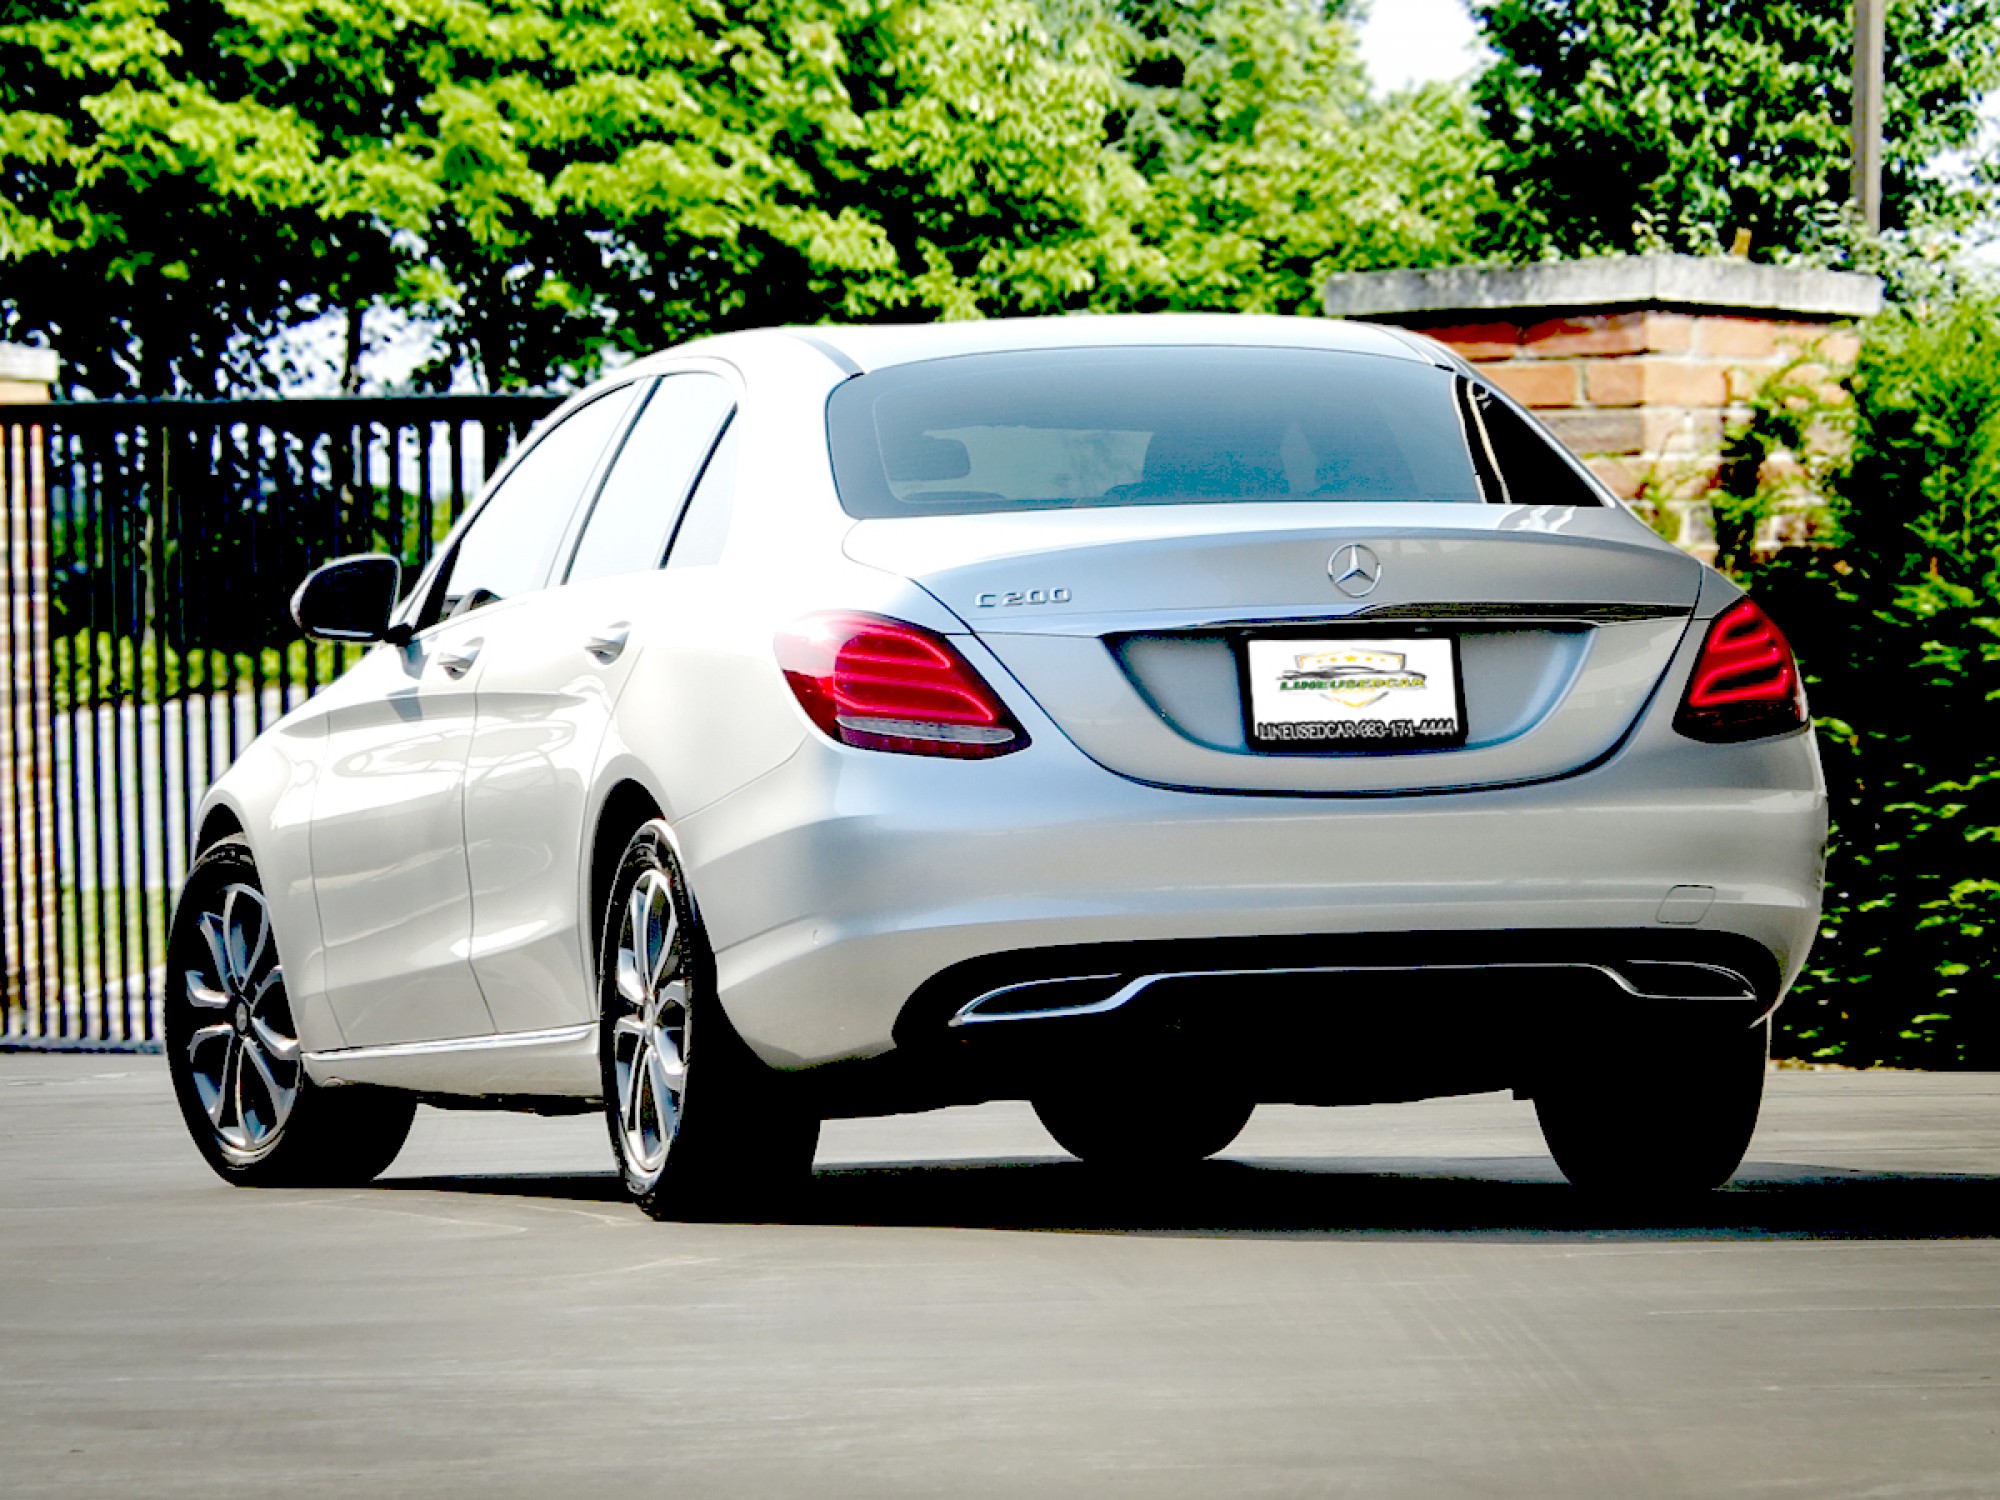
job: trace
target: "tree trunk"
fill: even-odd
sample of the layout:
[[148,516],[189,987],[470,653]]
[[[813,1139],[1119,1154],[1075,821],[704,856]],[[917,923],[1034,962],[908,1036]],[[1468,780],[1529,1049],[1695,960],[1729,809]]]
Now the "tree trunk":
[[356,395],[360,393],[361,377],[359,362],[361,356],[365,308],[357,302],[346,309],[345,347],[339,388],[343,395]]

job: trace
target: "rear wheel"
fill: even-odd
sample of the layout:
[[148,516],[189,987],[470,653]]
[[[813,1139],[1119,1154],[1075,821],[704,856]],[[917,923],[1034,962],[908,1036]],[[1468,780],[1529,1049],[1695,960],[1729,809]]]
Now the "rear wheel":
[[1577,1065],[1536,1088],[1535,1106],[1546,1144],[1564,1176],[1579,1188],[1628,1196],[1703,1192],[1723,1185],[1740,1166],[1754,1133],[1760,1107],[1769,1047],[1769,1020],[1747,1028],[1735,1024],[1702,1025],[1653,1043],[1635,1067]]
[[654,1218],[708,1217],[754,1211],[809,1175],[818,1135],[818,1118],[798,1108],[778,1076],[758,1059],[734,1029],[716,999],[711,956],[664,824],[648,822],[629,843],[606,901],[600,973],[600,1051],[607,1125],[629,1194]]
[[1188,1166],[1223,1151],[1235,1140],[1252,1115],[1255,1103],[1230,1096],[1179,1094],[1157,1086],[1141,1090],[1114,1085],[1105,1087],[1074,1087],[1034,1098],[1033,1107],[1044,1126],[1063,1149],[1087,1163],[1126,1170],[1160,1170]]
[[307,1075],[271,916],[249,849],[241,838],[229,838],[206,850],[192,868],[178,901],[169,939],[164,1047],[182,1116],[203,1159],[225,1180],[244,1186],[354,1185],[370,1181],[393,1161],[410,1131],[415,1105],[409,1097],[364,1087],[323,1088]]

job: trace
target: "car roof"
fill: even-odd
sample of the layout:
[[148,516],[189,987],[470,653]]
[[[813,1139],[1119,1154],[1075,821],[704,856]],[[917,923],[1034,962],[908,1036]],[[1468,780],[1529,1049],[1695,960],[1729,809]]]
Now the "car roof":
[[706,354],[723,359],[751,357],[780,339],[813,348],[851,375],[898,365],[974,354],[1076,347],[1215,346],[1300,348],[1374,355],[1448,366],[1454,363],[1444,351],[1408,334],[1381,326],[1315,317],[1219,314],[1074,314],[1070,315],[906,324],[824,325],[742,331],[696,340],[654,357],[660,360]]

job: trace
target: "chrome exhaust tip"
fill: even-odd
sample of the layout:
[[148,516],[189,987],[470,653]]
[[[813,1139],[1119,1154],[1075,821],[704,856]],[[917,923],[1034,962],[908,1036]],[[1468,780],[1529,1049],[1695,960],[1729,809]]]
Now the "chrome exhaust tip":
[[1420,977],[1456,974],[1516,977],[1540,974],[1590,974],[1606,980],[1631,998],[1666,1002],[1759,1002],[1754,984],[1740,972],[1722,965],[1684,960],[1629,959],[1610,962],[1563,961],[1290,967],[1169,971],[1137,975],[1097,974],[1052,977],[1020,982],[988,990],[962,1005],[948,1021],[947,1028],[1104,1014],[1120,1009],[1148,990],[1166,982],[1278,979],[1320,976]]

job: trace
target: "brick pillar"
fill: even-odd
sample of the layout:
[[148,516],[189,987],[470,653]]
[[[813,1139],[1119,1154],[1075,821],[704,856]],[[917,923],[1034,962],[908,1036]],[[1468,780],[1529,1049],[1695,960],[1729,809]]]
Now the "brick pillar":
[[5,611],[0,620],[0,786],[0,999],[4,999],[4,1032],[60,1031],[55,927],[59,889],[55,852],[50,676],[48,518],[41,426],[32,407],[47,402],[59,365],[51,352],[0,344],[0,536],[4,536]]
[[[1600,258],[1508,270],[1359,273],[1331,277],[1324,298],[1329,314],[1392,323],[1443,341],[1535,413],[1607,484],[1691,552],[1714,554],[1709,498],[1716,482],[1727,426],[1769,374],[1803,359],[1815,366],[1795,370],[1795,378],[1831,380],[1852,361],[1859,340],[1846,322],[1878,312],[1882,293],[1875,278],[1802,268],[1761,266],[1733,259],[1658,256]],[[1809,507],[1773,517],[1766,539],[1773,544],[1808,539]]]

